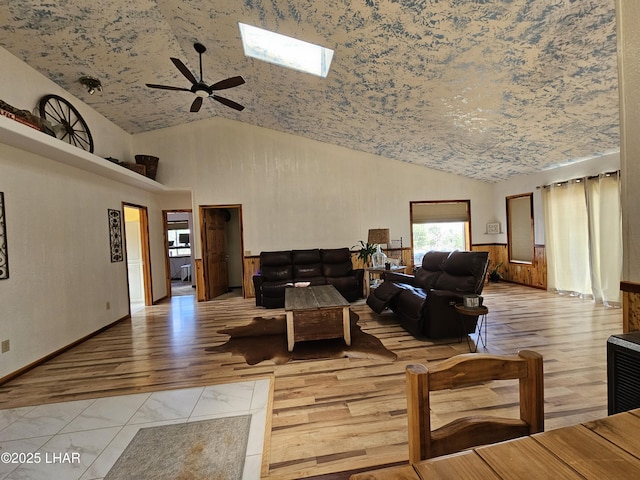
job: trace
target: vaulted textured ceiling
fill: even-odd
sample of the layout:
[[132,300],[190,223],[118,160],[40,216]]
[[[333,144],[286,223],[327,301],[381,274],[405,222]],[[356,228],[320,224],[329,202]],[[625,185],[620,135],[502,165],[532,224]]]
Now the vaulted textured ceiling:
[[[218,116],[491,182],[546,169],[620,150],[614,0],[318,0],[102,0],[93,3],[80,0],[6,0],[0,3],[0,45],[132,134]],[[239,21],[335,49],[331,71],[326,80],[245,57],[239,35]],[[218,93],[247,107],[239,113],[207,98],[199,113],[189,113],[193,93],[148,89],[145,83],[191,87],[168,58],[177,56],[199,77],[198,56],[192,47],[195,41],[205,44],[204,79],[208,84],[240,74],[247,84]],[[90,96],[77,81],[83,74],[101,79],[104,92]]]

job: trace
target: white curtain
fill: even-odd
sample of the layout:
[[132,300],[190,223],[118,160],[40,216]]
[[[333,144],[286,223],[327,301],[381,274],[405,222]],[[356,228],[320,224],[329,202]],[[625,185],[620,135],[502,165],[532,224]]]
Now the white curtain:
[[593,299],[610,306],[620,306],[620,285],[622,261],[622,247],[620,193],[618,174],[604,174],[597,177],[578,179],[548,186],[543,188],[543,201],[545,217],[545,235],[548,275],[548,288],[559,292]]
[[578,295],[591,295],[591,278],[589,268],[588,222],[584,185],[582,179],[549,186],[543,189],[543,202],[545,213],[545,240],[547,260],[547,280],[548,288],[563,293]]
[[622,227],[620,193],[620,182],[617,174],[606,174],[587,179],[585,186],[589,221],[590,259],[592,289],[595,300],[611,306],[620,306],[621,302],[620,284],[622,268]]

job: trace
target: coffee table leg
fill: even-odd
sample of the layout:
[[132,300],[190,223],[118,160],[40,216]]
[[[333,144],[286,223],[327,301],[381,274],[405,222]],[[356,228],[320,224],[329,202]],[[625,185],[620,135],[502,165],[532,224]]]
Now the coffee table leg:
[[349,307],[343,307],[343,322],[344,340],[347,346],[351,346],[350,318],[350,312]]
[[286,314],[286,322],[287,338],[288,350],[289,352],[293,351],[295,341],[294,338],[294,331],[293,312],[289,310]]

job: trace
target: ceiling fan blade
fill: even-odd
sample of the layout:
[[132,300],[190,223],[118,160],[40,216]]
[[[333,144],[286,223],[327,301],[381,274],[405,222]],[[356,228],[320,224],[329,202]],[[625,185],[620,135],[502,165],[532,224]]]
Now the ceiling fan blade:
[[198,83],[195,77],[191,72],[184,64],[182,61],[176,58],[170,57],[171,60],[178,69],[192,84],[196,84]]
[[146,84],[146,86],[152,88],[168,90],[177,91],[186,91],[191,92],[191,90],[186,88],[178,87],[168,86],[153,84]]
[[245,80],[240,76],[235,76],[215,83],[209,88],[212,90],[218,90],[230,88],[238,86],[244,84]]
[[235,109],[239,111],[242,111],[245,107],[231,100],[215,95],[211,96],[213,98],[219,102],[231,108]]
[[190,108],[190,112],[197,112],[199,111],[201,107],[203,102],[203,98],[201,97],[196,97]]

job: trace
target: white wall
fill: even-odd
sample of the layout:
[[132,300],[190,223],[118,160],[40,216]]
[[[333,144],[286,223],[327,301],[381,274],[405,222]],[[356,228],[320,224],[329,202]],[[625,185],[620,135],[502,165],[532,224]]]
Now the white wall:
[[536,174],[519,176],[503,182],[496,183],[493,190],[494,200],[495,221],[500,221],[503,233],[496,235],[484,235],[487,241],[481,242],[476,238],[477,243],[507,243],[506,202],[506,197],[526,193],[533,193],[535,244],[545,244],[544,220],[541,190],[536,187],[556,182],[587,176],[596,175],[606,172],[620,170],[620,154],[617,153],[587,160],[567,166],[541,172]]
[[111,263],[107,208],[122,210],[122,201],[149,207],[154,300],[166,295],[164,272],[161,211],[156,205],[156,195],[103,178],[96,175],[0,144],[0,191],[4,192],[10,278],[0,281],[0,340],[10,339],[11,350],[1,356],[0,377],[17,370],[127,315],[129,310],[127,286],[126,262]]
[[[405,246],[410,244],[409,202],[438,199],[471,199],[473,242],[482,236],[486,222],[493,218],[493,185],[447,173],[429,169],[230,120],[216,118],[133,136],[134,150],[160,156],[159,181],[175,188],[193,188],[193,209],[196,213],[198,205],[242,204],[245,250],[256,256],[262,250],[324,247],[352,247],[360,240],[366,240],[369,228],[389,227],[392,239],[403,237]],[[199,244],[196,255],[201,256]]]
[[[126,262],[111,263],[110,256],[107,208],[122,210],[122,201],[148,207],[152,266],[153,298],[157,300],[166,294],[161,205],[171,208],[181,208],[171,204],[174,199],[183,204],[188,194],[162,196],[137,189],[0,143],[0,192],[4,192],[10,277],[0,281],[0,340],[10,340],[11,350],[0,355],[0,378],[14,372],[127,315],[129,311]],[[0,47],[0,98],[16,108],[32,110],[44,94],[55,93],[71,101],[86,119],[94,137],[97,156],[112,156],[124,160],[131,159],[131,137],[109,121],[7,52]],[[34,130],[33,135],[46,135]]]

